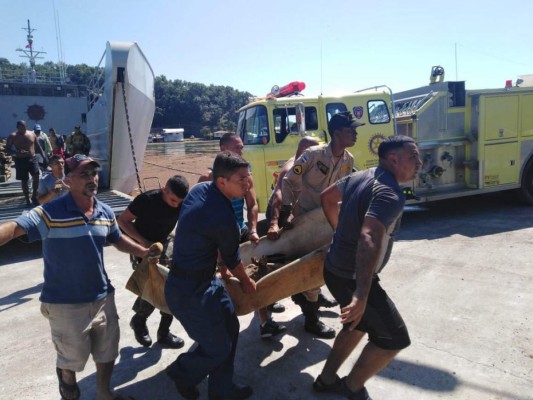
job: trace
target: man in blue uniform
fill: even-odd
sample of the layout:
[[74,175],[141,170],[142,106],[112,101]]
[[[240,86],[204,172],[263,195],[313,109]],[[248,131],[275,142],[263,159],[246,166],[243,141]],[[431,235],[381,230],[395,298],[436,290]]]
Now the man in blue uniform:
[[[404,136],[393,136],[385,139],[378,148],[379,166],[353,174],[328,187],[321,195],[322,207],[328,220],[335,232],[324,266],[324,277],[326,285],[340,305],[343,328],[335,340],[322,372],[312,386],[318,392],[341,392],[351,400],[371,400],[364,385],[366,381],[388,365],[399,351],[410,345],[410,339],[404,321],[386,292],[380,287],[378,274],[386,264],[391,254],[393,238],[399,227],[405,201],[400,184],[412,181],[416,176],[422,164],[416,142],[412,138]],[[355,348],[366,332],[370,339],[349,374],[341,380],[337,375],[337,371]],[[343,201],[339,213],[339,201]]]
[[181,323],[190,337],[197,342],[197,348],[181,355],[167,368],[167,374],[174,382],[179,393],[186,399],[198,399],[199,392],[196,386],[209,375],[208,392],[209,400],[234,399],[245,399],[252,395],[252,389],[248,386],[241,386],[233,382],[234,361],[240,325],[232,302],[221,281],[215,274],[218,253],[226,266],[220,270],[223,277],[232,275],[238,278],[245,293],[255,292],[255,284],[246,273],[239,254],[240,231],[231,204],[231,199],[244,197],[249,188],[249,164],[236,154],[227,152],[217,154],[213,168],[213,182],[202,182],[193,187],[183,202],[179,223],[176,232],[172,264],[165,288],[165,297],[170,310]]

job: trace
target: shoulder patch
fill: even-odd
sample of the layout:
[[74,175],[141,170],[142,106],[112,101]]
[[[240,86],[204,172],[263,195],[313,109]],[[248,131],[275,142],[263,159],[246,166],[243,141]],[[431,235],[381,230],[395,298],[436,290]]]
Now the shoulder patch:
[[349,164],[345,164],[347,165],[344,165],[340,168],[339,173],[343,175],[348,174],[352,172],[352,168]]
[[302,173],[302,169],[301,165],[297,165],[293,167],[292,171],[297,175],[301,175]]

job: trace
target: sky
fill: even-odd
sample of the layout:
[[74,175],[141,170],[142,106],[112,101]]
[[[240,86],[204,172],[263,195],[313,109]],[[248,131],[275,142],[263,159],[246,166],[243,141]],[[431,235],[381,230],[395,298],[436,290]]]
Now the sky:
[[304,93],[310,95],[349,92],[386,84],[394,93],[428,84],[431,66],[439,65],[445,68],[446,80],[465,80],[467,89],[498,88],[521,75],[533,73],[533,53],[531,49],[533,2],[528,0],[461,0],[439,1],[417,0],[404,1],[312,0],[295,1],[217,0],[0,0],[3,17],[0,26],[0,56],[16,63],[25,62],[14,49],[26,46],[25,28],[29,19],[34,32],[34,50],[48,52],[37,62],[58,61],[61,47],[62,59],[68,64],[86,64],[94,67],[99,63],[108,41],[136,41],[150,62],[156,76],[163,75],[169,79],[228,86],[260,96],[266,95],[274,84],[281,86],[293,81],[304,81],[307,87]]

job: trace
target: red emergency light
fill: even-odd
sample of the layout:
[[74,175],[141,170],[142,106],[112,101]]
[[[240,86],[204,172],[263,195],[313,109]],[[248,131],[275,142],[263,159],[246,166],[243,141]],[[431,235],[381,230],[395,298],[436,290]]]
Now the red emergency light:
[[281,87],[275,85],[267,96],[269,98],[276,98],[288,96],[294,94],[300,93],[302,91],[306,88],[306,84],[303,82],[295,81]]
[[506,88],[511,88],[512,86],[512,80],[506,80],[505,87]]

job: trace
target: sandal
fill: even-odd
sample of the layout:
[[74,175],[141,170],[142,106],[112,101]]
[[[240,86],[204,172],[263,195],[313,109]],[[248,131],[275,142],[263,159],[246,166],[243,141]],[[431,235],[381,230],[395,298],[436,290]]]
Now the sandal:
[[[78,400],[80,397],[80,390],[77,384],[78,383],[72,384],[67,384],[67,383],[63,381],[62,373],[62,369],[56,367],[56,372],[58,377],[59,383],[59,390],[61,397],[62,400]],[[74,397],[66,397],[65,392],[67,392],[74,395]]]
[[331,384],[326,384],[322,379],[320,374],[316,379],[313,384],[313,389],[318,392],[325,393],[339,393],[341,390],[341,379],[337,374],[335,377],[335,382]]

